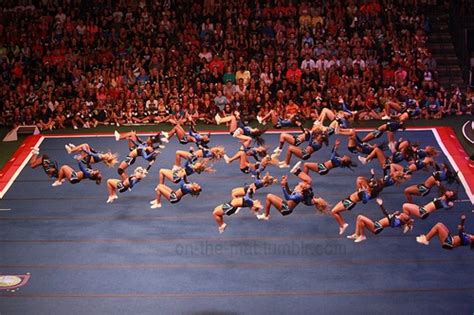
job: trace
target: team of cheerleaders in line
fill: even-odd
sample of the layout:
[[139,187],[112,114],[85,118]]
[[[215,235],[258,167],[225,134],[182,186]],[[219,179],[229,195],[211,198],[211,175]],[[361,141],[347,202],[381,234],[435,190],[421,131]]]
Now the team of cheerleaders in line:
[[[365,229],[377,235],[386,228],[402,228],[405,234],[413,228],[414,218],[425,219],[434,211],[453,207],[457,194],[455,190],[448,187],[459,183],[457,175],[447,163],[439,164],[433,159],[439,154],[433,146],[422,147],[403,139],[395,141],[394,134],[397,130],[404,130],[407,119],[416,117],[420,112],[417,104],[410,100],[403,104],[389,103],[388,111],[396,111],[390,119],[361,139],[355,130],[347,127],[353,114],[342,101],[339,110],[324,109],[311,128],[304,128],[298,114],[287,119],[279,117],[274,110],[257,119],[262,126],[270,122],[274,128],[299,127],[302,132],[295,134],[282,132],[279,137],[279,146],[269,153],[261,136],[267,129],[253,128],[245,124],[237,111],[222,118],[218,113],[215,118],[218,124],[227,123],[230,135],[241,143],[240,151],[229,157],[221,146],[210,147],[210,134],[202,134],[195,130],[191,117],[174,115],[167,120],[174,126],[169,132],[160,132],[144,140],[139,138],[135,132],[121,133],[115,132],[116,140],[128,140],[129,154],[118,166],[119,179],[107,179],[108,204],[118,198],[117,191],[121,193],[131,190],[145,177],[164,146],[174,135],[183,144],[194,143],[197,149],[177,150],[174,166],[170,169],[160,168],[155,198],[150,203],[151,208],[161,208],[163,197],[171,203],[177,203],[186,195],[199,196],[202,187],[197,183],[188,181],[193,173],[213,172],[212,163],[222,159],[228,164],[238,161],[241,172],[251,175],[252,183],[232,189],[230,200],[216,207],[212,213],[221,234],[227,226],[223,218],[238,213],[241,208],[249,208],[259,220],[269,220],[272,206],[283,216],[291,214],[298,204],[314,207],[319,212],[331,214],[339,225],[339,234],[343,235],[348,226],[341,213],[354,209],[357,204],[375,200],[384,215],[376,220],[358,214],[354,233],[346,237],[360,243],[366,239]],[[313,194],[311,172],[324,176],[334,168],[351,168],[356,166],[349,155],[339,155],[340,139],[335,140],[329,159],[323,163],[308,162],[312,154],[328,144],[330,137],[335,134],[348,137],[348,151],[357,155],[360,162],[365,165],[375,159],[383,171],[378,177],[372,168],[370,178],[359,176],[356,180],[356,190],[330,209],[327,201]],[[77,170],[68,165],[59,166],[45,154],[40,155],[38,148],[32,148],[33,155],[29,164],[34,168],[41,165],[49,177],[56,179],[52,186],[59,186],[67,179],[72,185],[88,178],[100,185],[102,178],[101,172],[92,165],[101,162],[112,168],[119,161],[115,153],[97,151],[86,144],[66,144],[67,153],[74,155],[78,165]],[[385,189],[410,179],[412,172],[432,167],[433,172],[424,182],[407,187],[404,192],[408,202],[403,204],[402,211],[388,212],[378,195]],[[464,231],[465,216],[462,215],[457,234],[451,234],[448,228],[442,223],[435,224],[430,231],[417,237],[417,242],[427,245],[432,238],[437,236],[443,248],[447,249],[474,244],[474,236]],[[267,194],[264,205],[255,198],[255,192],[278,182],[266,169],[269,165],[288,169],[294,155],[300,159],[289,171],[300,180],[291,190],[286,175],[281,178],[282,195]],[[413,204],[413,196],[427,196],[435,186],[440,194],[426,205]],[[126,171],[139,157],[149,162],[147,168],[137,167],[130,176]],[[379,138],[387,133],[388,145],[370,143]],[[189,131],[184,130],[183,125],[190,125]],[[286,154],[281,157],[286,143]],[[322,125],[327,120],[331,123],[327,126]]]

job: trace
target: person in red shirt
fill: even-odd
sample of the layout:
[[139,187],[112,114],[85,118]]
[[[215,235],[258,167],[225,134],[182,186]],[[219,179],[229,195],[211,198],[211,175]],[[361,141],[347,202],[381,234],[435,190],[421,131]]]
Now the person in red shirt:
[[302,72],[300,68],[299,70],[297,63],[293,63],[290,69],[287,70],[286,75],[286,79],[287,79],[289,83],[297,85],[300,84],[302,75]]

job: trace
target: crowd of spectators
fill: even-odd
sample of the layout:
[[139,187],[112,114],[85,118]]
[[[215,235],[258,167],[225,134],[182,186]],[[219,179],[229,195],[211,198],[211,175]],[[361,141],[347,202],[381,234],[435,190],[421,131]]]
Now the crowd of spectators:
[[456,87],[441,87],[437,81],[436,62],[425,45],[431,29],[430,22],[423,13],[423,6],[436,5],[436,1],[399,0],[395,1],[371,0],[311,0],[207,0],[197,1],[175,0],[36,0],[12,1],[4,0],[0,12],[0,87],[1,125],[38,124],[42,129],[94,127],[98,124],[133,124],[161,122],[171,113],[186,113],[206,123],[212,123],[215,112],[238,109],[247,121],[276,108],[283,117],[289,101],[305,116],[317,117],[322,107],[334,107],[341,96],[357,114],[356,119],[382,119],[384,103],[391,100],[402,102],[409,98],[417,100],[422,108],[424,118],[438,118],[444,115],[472,113],[473,91],[463,91]]

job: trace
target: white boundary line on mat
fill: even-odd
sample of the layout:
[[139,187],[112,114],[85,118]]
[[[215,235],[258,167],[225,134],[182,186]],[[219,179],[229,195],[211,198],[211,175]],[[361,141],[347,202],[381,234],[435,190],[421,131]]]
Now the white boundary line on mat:
[[458,172],[458,176],[465,189],[466,192],[472,204],[474,204],[474,196],[465,178],[463,173],[459,171],[459,168],[454,159],[450,154],[446,147],[445,146],[436,128],[431,128],[431,130],[435,138],[443,152],[446,156],[448,159],[450,163],[454,168],[454,170]]
[[472,129],[474,129],[474,121],[469,120],[469,121],[466,122],[462,127],[462,131],[463,135],[467,141],[468,141],[472,144],[474,144],[474,140],[468,137],[467,133],[466,133],[465,129],[468,124],[470,124]]

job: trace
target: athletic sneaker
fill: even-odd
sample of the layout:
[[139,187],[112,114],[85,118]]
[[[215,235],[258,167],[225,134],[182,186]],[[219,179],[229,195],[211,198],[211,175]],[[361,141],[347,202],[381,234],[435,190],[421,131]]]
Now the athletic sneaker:
[[118,141],[120,140],[120,133],[116,130],[115,129],[114,134],[115,140]]
[[390,142],[388,145],[389,148],[392,153],[395,153],[396,151],[395,142]]
[[54,187],[62,185],[62,182],[57,180],[54,182],[53,182],[52,186]]
[[157,202],[157,200],[155,199],[149,202],[150,204],[150,205],[158,203]]
[[242,134],[242,130],[239,128],[235,130],[232,136],[235,138],[236,137],[237,137]]
[[262,124],[263,121],[261,116],[257,116],[256,118],[258,122],[258,123]]
[[298,161],[293,167],[290,171],[290,173],[295,174],[299,169],[300,171],[300,167],[302,162],[300,161]]
[[230,163],[230,159],[228,155],[226,154],[225,153],[223,157],[227,165],[228,164]]
[[72,150],[72,148],[67,144],[66,143],[65,148],[68,154],[71,154]]
[[405,224],[403,228],[403,233],[405,234],[409,232],[410,230],[410,226],[407,224]]
[[39,148],[35,147],[32,147],[30,148],[32,153],[36,155],[40,154],[39,153]]
[[357,237],[354,241],[356,243],[358,243],[366,240],[366,236],[365,235],[361,235]]
[[225,229],[227,225],[228,224],[223,223],[222,225],[218,227],[219,232],[220,234],[224,233]]
[[358,156],[358,160],[364,165],[367,165],[368,162],[366,157]]
[[118,199],[118,196],[116,195],[112,195],[114,196],[111,196],[107,199],[106,203],[111,203],[116,199]]
[[290,166],[284,162],[280,162],[279,164],[279,168],[289,168]]
[[162,138],[162,141],[167,143],[169,142],[168,137],[169,137],[169,133],[164,131],[162,131],[161,134],[164,138]]
[[257,214],[256,216],[258,220],[264,220],[268,221],[270,218],[271,217],[264,214]]
[[172,170],[172,171],[176,171],[180,169],[181,167],[177,165],[173,165]]
[[278,147],[274,149],[273,152],[274,153],[278,155],[278,157],[281,153],[282,151],[283,150]]
[[357,234],[353,234],[346,237],[349,239],[354,240],[358,238],[358,235]]
[[346,223],[345,222],[343,226],[339,228],[339,235],[345,234],[344,233],[345,231],[349,225],[349,224]]
[[162,204],[160,203],[155,203],[150,206],[151,209],[161,208]]
[[428,245],[429,245],[429,241],[427,240],[425,235],[423,234],[419,235],[421,236],[416,237],[416,241],[421,244]]
[[380,119],[385,120],[390,120],[390,116],[386,115],[385,115]]

